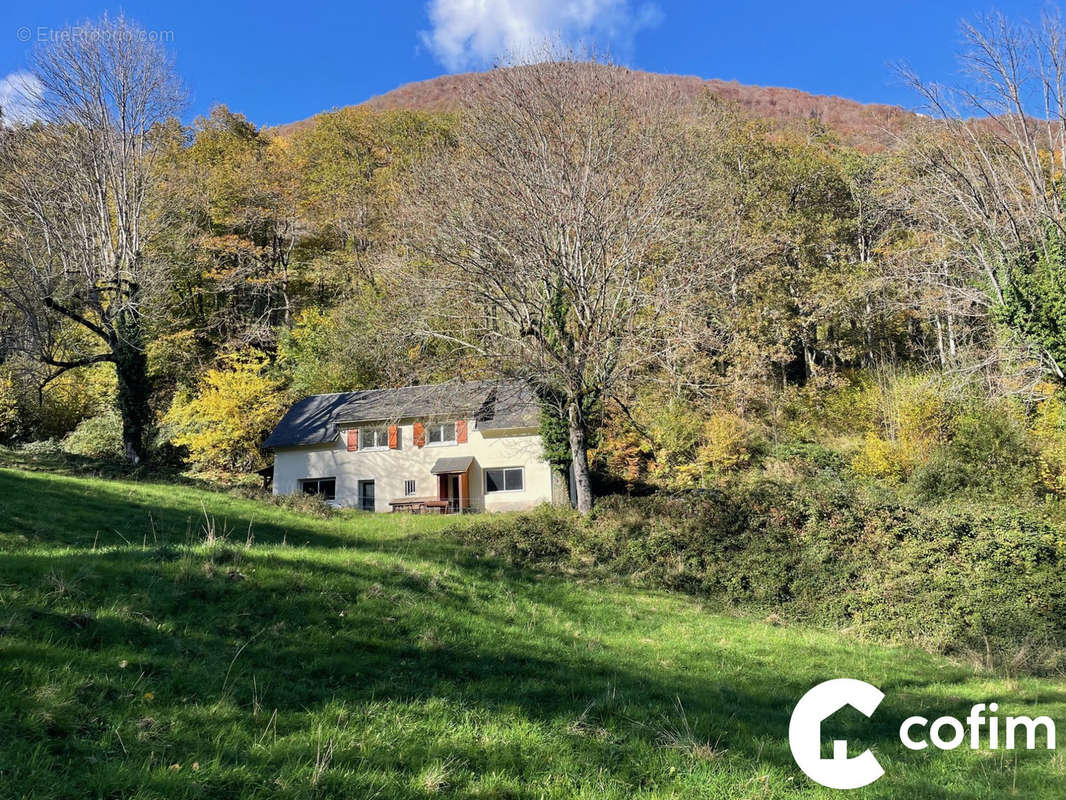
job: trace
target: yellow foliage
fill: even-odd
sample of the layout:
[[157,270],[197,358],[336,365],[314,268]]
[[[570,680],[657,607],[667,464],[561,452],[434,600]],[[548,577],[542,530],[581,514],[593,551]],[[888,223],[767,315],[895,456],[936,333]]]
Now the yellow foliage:
[[662,403],[650,398],[633,409],[642,433],[622,414],[608,414],[599,445],[594,454],[595,460],[613,474],[632,482],[645,481],[675,489],[693,488],[705,485],[710,477],[740,468],[750,461],[751,427],[741,416],[727,412],[715,412],[709,416],[690,404],[675,398]]
[[73,430],[81,422],[114,407],[116,402],[117,382],[114,367],[110,364],[101,364],[68,371],[47,384],[42,395],[41,419],[45,421],[44,433],[48,436],[62,436]]
[[897,442],[882,438],[872,431],[868,431],[865,436],[863,446],[853,461],[853,468],[862,475],[903,480],[917,464],[909,463],[906,450]]
[[1037,406],[1032,432],[1038,454],[1038,464],[1041,481],[1045,488],[1054,493],[1061,495],[1066,494],[1066,405],[1063,401],[1061,394],[1047,383],[1039,387],[1044,399]]
[[749,462],[751,454],[749,449],[750,431],[749,425],[741,416],[731,413],[723,412],[714,414],[709,421],[704,424],[703,433],[703,443],[697,452],[697,462],[716,472],[728,471],[744,466]]
[[187,447],[194,462],[202,468],[226,470],[253,470],[263,466],[264,460],[258,447],[279,419],[284,407],[280,382],[267,372],[268,361],[262,353],[251,350],[222,357],[220,366],[209,370],[201,381],[195,395],[178,395],[163,420],[174,430],[173,443]]
[[13,438],[19,433],[19,427],[20,417],[18,403],[18,393],[10,370],[0,367],[0,440],[5,440]]
[[190,374],[195,368],[197,353],[196,335],[194,331],[186,329],[171,333],[157,336],[147,343],[146,350],[148,362],[148,373],[154,379],[172,379],[173,375]]
[[610,413],[606,415],[597,447],[590,451],[589,458],[601,468],[629,482],[640,482],[647,478],[651,448],[646,439],[634,429],[627,419],[618,413]]
[[861,474],[876,477],[905,480],[946,437],[948,410],[942,388],[929,380],[910,377],[896,377],[883,384],[871,384],[868,388],[869,398],[856,398],[858,406],[869,409],[874,429],[866,432],[863,447],[853,461],[854,468]]

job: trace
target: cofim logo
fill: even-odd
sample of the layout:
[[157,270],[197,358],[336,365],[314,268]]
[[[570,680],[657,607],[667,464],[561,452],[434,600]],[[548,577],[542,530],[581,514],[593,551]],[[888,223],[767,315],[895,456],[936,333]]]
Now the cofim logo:
[[[797,765],[812,780],[826,787],[837,789],[855,789],[872,783],[884,774],[884,770],[869,749],[849,758],[847,740],[834,740],[831,758],[822,758],[821,723],[848,705],[870,718],[885,697],[877,687],[859,680],[843,678],[826,681],[812,688],[798,702],[791,717],[789,728],[789,744]],[[1055,724],[1049,717],[1007,716],[1001,727],[997,703],[975,704],[965,720],[943,715],[931,722],[923,716],[911,716],[904,720],[899,730],[900,741],[910,750],[923,750],[931,746],[943,750],[953,750],[967,741],[971,749],[999,749],[1002,735],[1004,749],[1014,749],[1018,744],[1020,730],[1024,739],[1024,749],[1034,750],[1043,745],[1050,750],[1055,749]]]

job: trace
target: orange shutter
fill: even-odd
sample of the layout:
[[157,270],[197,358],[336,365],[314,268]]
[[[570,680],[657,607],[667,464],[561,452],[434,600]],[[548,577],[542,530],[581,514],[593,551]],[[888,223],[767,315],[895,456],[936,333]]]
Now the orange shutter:
[[347,451],[356,451],[358,448],[358,429],[349,429],[347,432]]
[[467,420],[459,420],[455,422],[456,438],[457,443],[465,443],[468,441],[467,428]]
[[388,427],[388,447],[391,449],[398,449],[398,428],[395,424]]
[[413,426],[413,439],[416,446],[420,448],[425,445],[425,433],[423,424],[419,422],[415,422]]

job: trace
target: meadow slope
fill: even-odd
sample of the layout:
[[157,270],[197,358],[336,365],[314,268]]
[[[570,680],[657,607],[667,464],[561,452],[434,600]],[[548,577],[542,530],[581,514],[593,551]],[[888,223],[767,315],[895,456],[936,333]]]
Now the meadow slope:
[[1000,700],[1003,713],[1046,713],[1066,723],[1066,687],[1059,681],[987,677],[921,651],[873,646],[837,633],[767,623],[706,607],[694,598],[515,571],[453,543],[448,530],[463,520],[345,513],[322,519],[190,487],[72,477],[5,469],[0,475],[0,791],[5,797],[212,798],[216,797],[755,798],[838,796],[807,781],[791,761],[785,734],[792,705],[810,686],[829,677],[856,677],[877,684],[888,696],[872,720],[842,715],[824,732],[875,750],[888,774],[851,798],[1059,798],[1066,792],[1066,752],[905,752],[895,733],[905,715],[964,716],[972,703]]

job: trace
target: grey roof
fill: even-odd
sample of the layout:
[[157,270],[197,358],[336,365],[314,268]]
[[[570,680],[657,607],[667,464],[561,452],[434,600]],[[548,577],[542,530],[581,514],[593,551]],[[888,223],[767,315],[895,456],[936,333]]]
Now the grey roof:
[[472,456],[467,456],[463,457],[452,457],[440,458],[435,462],[430,471],[433,475],[460,473],[466,472],[474,460]]
[[530,386],[523,381],[508,381],[495,384],[486,403],[488,413],[477,417],[477,426],[479,430],[497,430],[519,428],[536,428],[539,423],[539,407],[535,394]]
[[263,444],[264,449],[298,445],[310,445],[323,444],[335,439],[337,435],[335,423],[337,412],[351,401],[358,393],[340,393],[338,394],[314,395],[300,400],[292,406]]
[[263,444],[264,449],[325,444],[335,439],[342,425],[366,422],[390,422],[402,419],[444,417],[475,418],[479,429],[495,430],[536,427],[538,423],[538,411],[535,396],[530,387],[522,381],[480,381],[464,383],[450,383],[310,396],[294,404]]

